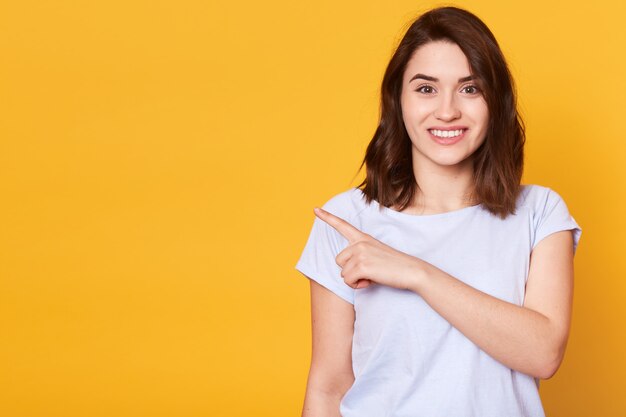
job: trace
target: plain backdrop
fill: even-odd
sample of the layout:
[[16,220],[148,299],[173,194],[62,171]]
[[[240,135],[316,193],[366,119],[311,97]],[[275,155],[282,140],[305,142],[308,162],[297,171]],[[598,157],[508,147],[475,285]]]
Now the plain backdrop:
[[[377,122],[380,81],[389,58],[412,18],[439,3],[424,1],[246,1],[29,0],[0,2],[0,415],[9,417],[296,416],[301,411],[310,353],[309,281],[294,269],[313,222],[313,208],[361,181],[364,172],[356,173]],[[626,9],[622,1],[574,2],[469,0],[452,3],[478,14],[497,36],[516,80],[528,134],[524,182],[545,185],[560,193],[583,232],[575,260],[575,303],[571,335],[565,360],[556,376],[541,383],[541,394],[549,417],[626,416],[623,376],[626,372],[624,209],[626,199],[625,80]]]

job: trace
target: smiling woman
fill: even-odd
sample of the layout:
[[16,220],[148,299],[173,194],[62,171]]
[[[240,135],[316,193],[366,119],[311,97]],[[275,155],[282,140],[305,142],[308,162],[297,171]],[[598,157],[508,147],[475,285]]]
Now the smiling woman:
[[569,332],[573,285],[573,258],[582,232],[560,195],[546,186],[521,184],[523,161],[524,129],[517,111],[513,83],[502,54],[492,33],[475,15],[455,7],[443,7],[424,14],[411,25],[389,63],[382,84],[381,119],[363,160],[368,169],[363,183],[330,199],[316,215],[311,233],[296,268],[311,280],[313,351],[302,416],[380,417],[423,416],[539,417],[545,415],[538,390],[539,379],[552,377],[563,359]]
[[471,74],[471,68],[463,52],[458,45],[448,41],[432,41],[416,50],[407,64],[404,78],[408,78],[413,74],[417,74],[404,82],[400,99],[404,124],[412,145],[412,160],[415,165],[425,168],[432,164],[439,165],[468,165],[467,170],[471,169],[471,157],[484,141],[489,119],[487,103],[477,86],[473,76],[463,74]]
[[[445,137],[445,130],[463,130],[463,124],[455,123],[460,115],[464,123],[486,109],[488,116],[478,116],[486,125],[479,126],[485,131],[478,132],[472,128],[471,136],[482,143],[458,168],[463,168],[466,181],[454,187],[468,191],[456,205],[470,204],[475,201],[481,202],[489,211],[503,218],[514,211],[523,170],[523,150],[525,139],[523,122],[517,110],[515,86],[504,57],[495,38],[486,25],[474,15],[464,10],[452,7],[444,7],[425,13],[410,26],[387,66],[381,87],[381,119],[361,166],[367,168],[367,177],[360,185],[369,204],[374,200],[387,207],[397,207],[400,211],[418,205],[423,210],[428,210],[429,203],[420,200],[431,194],[424,189],[428,182],[418,176],[422,171],[415,172],[415,167],[428,167],[413,159],[420,150],[414,149],[416,141],[425,134],[424,127],[441,132],[430,132],[425,136]],[[421,116],[431,116],[426,126],[415,126],[416,119]],[[439,140],[440,145],[457,144],[457,141]],[[443,151],[442,147],[435,147],[434,152]],[[451,208],[448,201],[443,210]],[[439,202],[433,200],[432,205],[439,206]],[[466,173],[471,170],[471,179]]]

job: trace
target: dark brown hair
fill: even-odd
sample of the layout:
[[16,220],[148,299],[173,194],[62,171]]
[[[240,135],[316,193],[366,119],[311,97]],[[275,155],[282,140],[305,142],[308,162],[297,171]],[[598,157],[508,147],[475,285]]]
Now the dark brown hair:
[[454,7],[442,7],[428,11],[413,22],[400,42],[387,67],[382,81],[379,124],[369,145],[359,170],[366,164],[366,178],[358,187],[362,189],[368,203],[375,199],[381,206],[389,207],[396,206],[403,211],[413,200],[418,188],[413,171],[411,149],[412,145],[403,121],[400,100],[403,78],[407,63],[418,48],[432,41],[448,41],[458,45],[468,60],[472,73],[477,79],[488,107],[489,121],[484,142],[472,155],[474,166],[472,198],[492,213],[504,219],[509,214],[514,214],[516,201],[521,188],[520,184],[523,170],[523,151],[525,140],[524,124],[517,110],[515,86],[502,52],[494,36],[486,25],[475,15],[465,10]]

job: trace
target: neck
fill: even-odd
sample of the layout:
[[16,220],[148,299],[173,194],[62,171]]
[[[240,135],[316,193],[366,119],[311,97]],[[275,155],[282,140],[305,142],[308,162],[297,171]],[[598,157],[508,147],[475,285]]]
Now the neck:
[[470,196],[473,189],[473,164],[470,157],[458,164],[449,166],[438,165],[425,158],[415,163],[415,157],[413,169],[418,188],[414,201],[408,209],[414,210],[424,214],[446,212],[470,206],[477,204]]

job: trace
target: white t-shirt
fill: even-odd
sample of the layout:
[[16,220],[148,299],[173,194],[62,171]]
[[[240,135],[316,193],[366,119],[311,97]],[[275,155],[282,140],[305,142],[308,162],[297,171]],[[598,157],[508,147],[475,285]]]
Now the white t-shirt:
[[[439,315],[417,293],[376,284],[356,291],[343,282],[335,257],[347,246],[347,240],[331,227],[316,217],[308,241],[295,268],[355,306],[355,319],[352,352],[352,360],[355,382],[340,401],[340,412],[343,417],[542,417],[544,413],[538,390],[539,380],[511,369],[492,358]],[[404,213],[383,207],[374,201],[368,206],[360,189],[352,188],[332,198],[322,207],[393,248],[425,260],[467,284],[488,294],[517,305],[523,304],[531,251],[539,241],[550,234],[562,230],[573,230],[575,251],[582,232],[559,194],[547,187],[536,185],[524,185],[517,202],[517,212],[503,220],[478,205],[438,214],[418,215]]]

